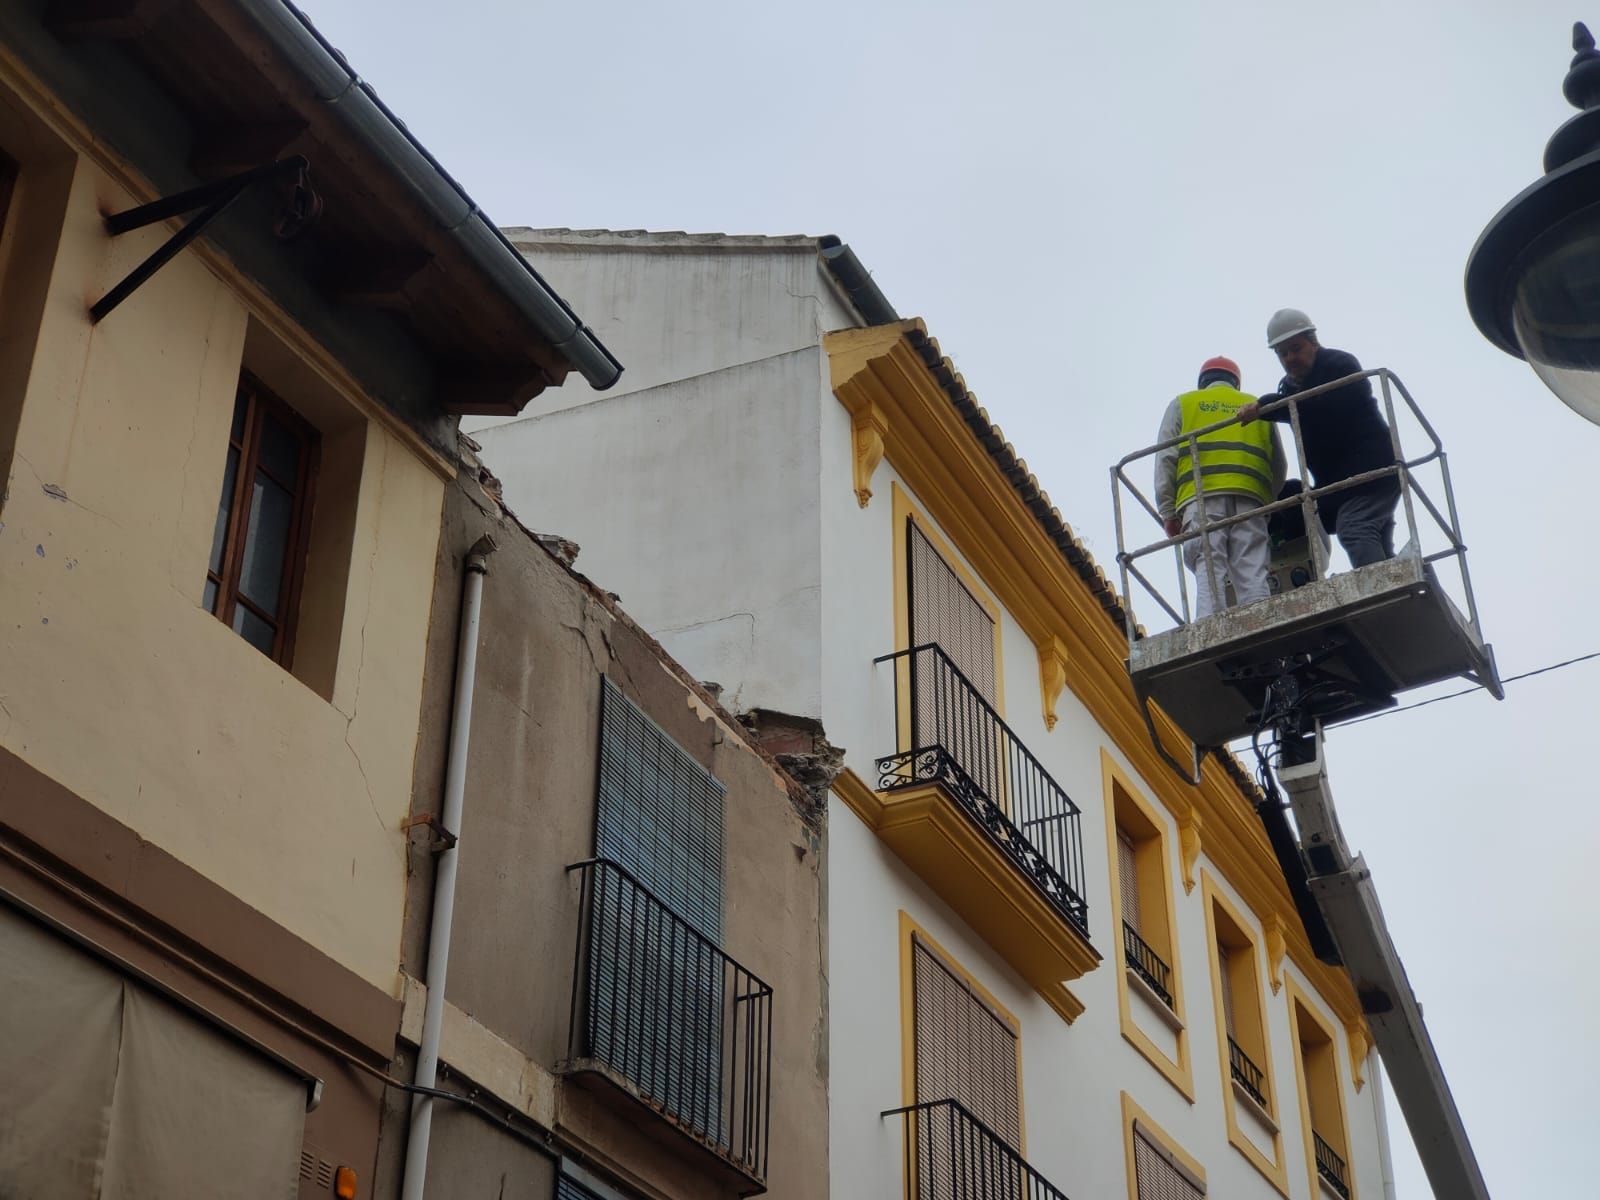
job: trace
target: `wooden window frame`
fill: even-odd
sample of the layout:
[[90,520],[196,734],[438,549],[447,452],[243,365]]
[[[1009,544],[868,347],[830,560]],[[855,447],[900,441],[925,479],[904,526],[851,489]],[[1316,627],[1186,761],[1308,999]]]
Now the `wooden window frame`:
[[[271,659],[287,669],[292,665],[301,591],[305,575],[320,454],[320,433],[314,426],[249,372],[242,372],[235,396],[235,405],[242,395],[247,403],[242,439],[234,440],[230,416],[228,447],[240,453],[219,571],[212,571],[208,560],[205,580],[216,585],[217,593],[211,612],[232,631],[234,616],[240,603],[261,619],[272,622],[275,627]],[[292,488],[267,471],[268,476],[291,492],[292,512],[278,613],[268,615],[239,592],[253,482],[258,469],[265,470],[259,462],[263,413],[269,411],[301,441],[304,468],[299,486]]]

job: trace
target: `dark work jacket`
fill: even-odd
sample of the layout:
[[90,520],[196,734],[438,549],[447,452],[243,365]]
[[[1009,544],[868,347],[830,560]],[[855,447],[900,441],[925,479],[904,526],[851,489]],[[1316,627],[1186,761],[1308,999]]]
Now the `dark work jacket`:
[[[1363,379],[1315,397],[1297,406],[1307,465],[1318,487],[1395,463],[1389,430],[1383,419],[1369,379]],[[1285,376],[1276,394],[1259,397],[1262,406],[1284,397],[1308,390],[1363,370],[1355,357],[1344,351],[1319,346],[1311,371],[1300,382]],[[1392,476],[1324,497],[1318,504],[1325,522],[1331,525],[1343,501],[1358,492],[1398,491],[1398,483]],[[1266,415],[1266,419],[1289,425],[1291,420],[1287,407]]]

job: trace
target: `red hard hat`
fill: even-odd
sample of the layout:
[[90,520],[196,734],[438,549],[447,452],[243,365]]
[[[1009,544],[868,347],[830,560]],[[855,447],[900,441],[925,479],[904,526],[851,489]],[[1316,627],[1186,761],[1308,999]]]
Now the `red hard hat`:
[[1204,361],[1199,373],[1202,378],[1210,371],[1222,371],[1228,373],[1237,383],[1242,377],[1240,369],[1234,361],[1224,356],[1216,356]]

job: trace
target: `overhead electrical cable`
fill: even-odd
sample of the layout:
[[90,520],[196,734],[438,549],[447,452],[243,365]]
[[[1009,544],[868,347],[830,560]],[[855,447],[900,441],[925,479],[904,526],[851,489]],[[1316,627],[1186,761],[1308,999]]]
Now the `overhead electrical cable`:
[[[1329,728],[1340,728],[1423,707],[1483,690],[1482,684],[1395,708],[1382,710],[1372,714],[1336,724]],[[1596,651],[1515,675],[1503,678],[1500,683],[1507,684],[1599,658],[1600,651]]]

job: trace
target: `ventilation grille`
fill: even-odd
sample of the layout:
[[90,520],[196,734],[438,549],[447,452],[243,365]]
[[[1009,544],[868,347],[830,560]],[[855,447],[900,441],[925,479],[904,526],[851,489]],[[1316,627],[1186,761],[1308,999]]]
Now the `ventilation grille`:
[[335,1164],[322,1156],[319,1148],[307,1144],[302,1150],[300,1157],[299,1179],[303,1183],[309,1183],[318,1188],[329,1189],[334,1183]]

